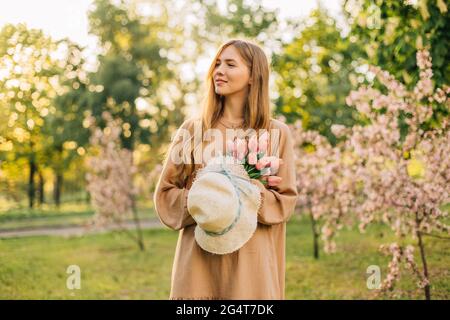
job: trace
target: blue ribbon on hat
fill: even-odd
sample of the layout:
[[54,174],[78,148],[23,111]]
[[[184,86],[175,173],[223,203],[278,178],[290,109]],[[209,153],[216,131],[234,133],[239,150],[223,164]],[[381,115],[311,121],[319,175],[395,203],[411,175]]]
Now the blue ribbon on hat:
[[241,213],[242,202],[241,201],[240,194],[237,190],[242,192],[248,196],[248,189],[244,190],[238,183],[237,179],[241,179],[247,181],[247,179],[241,176],[235,174],[223,165],[222,161],[220,171],[214,168],[206,167],[201,171],[208,172],[212,172],[221,173],[228,177],[230,181],[234,187],[234,191],[235,191],[238,198],[239,205],[237,214],[235,218],[231,224],[227,227],[221,231],[217,232],[210,231],[204,230],[203,231],[210,236],[219,236],[223,235],[232,229],[236,224],[240,217]]

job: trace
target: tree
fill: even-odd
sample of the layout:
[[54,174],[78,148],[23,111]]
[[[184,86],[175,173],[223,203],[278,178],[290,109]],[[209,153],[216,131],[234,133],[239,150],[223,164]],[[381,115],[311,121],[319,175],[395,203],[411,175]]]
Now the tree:
[[59,63],[61,71],[58,78],[57,94],[53,101],[55,112],[46,117],[43,132],[50,138],[45,141],[46,165],[52,168],[55,176],[53,192],[54,202],[58,207],[60,204],[64,177],[64,173],[75,159],[85,154],[86,146],[88,142],[89,132],[83,125],[83,120],[87,110],[87,94],[88,90],[94,91],[99,89],[88,84],[87,73],[83,56],[83,48],[67,39],[58,42],[58,47],[62,57]]
[[[168,59],[162,53],[169,50],[170,43],[159,37],[159,33],[164,31],[166,19],[150,19],[146,21],[138,15],[132,6],[124,2],[115,5],[107,0],[96,0],[94,4],[94,9],[89,12],[90,32],[97,36],[103,52],[99,57],[99,66],[96,72],[90,74],[90,83],[102,89],[90,93],[89,102],[92,114],[101,123],[101,115],[103,111],[109,111],[113,117],[122,119],[124,128],[121,138],[124,147],[133,150],[136,142],[150,143],[152,137],[157,138],[160,134],[159,129],[164,130],[164,117],[161,119],[146,112],[139,111],[136,106],[138,99],[147,103],[156,102],[151,100],[164,81],[175,76],[167,67]],[[156,106],[158,115],[169,116],[168,108],[160,104]],[[153,123],[149,131],[148,122]],[[155,118],[161,122],[155,122]]]
[[278,25],[278,19],[275,11],[267,10],[262,6],[261,1],[257,1],[251,4],[241,0],[230,0],[226,1],[223,12],[220,10],[217,1],[209,1],[201,0],[199,1],[205,10],[205,23],[208,28],[203,28],[205,36],[212,42],[220,42],[230,37],[239,36],[247,38],[256,39],[262,42],[267,39],[274,30],[275,26]]
[[[415,87],[410,91],[390,74],[377,66],[369,69],[386,89],[386,95],[371,86],[363,86],[352,92],[347,99],[348,105],[353,106],[370,120],[370,125],[349,127],[335,126],[332,130],[338,135],[347,137],[342,147],[355,154],[354,163],[354,180],[364,186],[361,190],[365,198],[357,210],[363,228],[373,221],[382,221],[392,227],[401,242],[407,236],[412,236],[417,242],[422,263],[422,271],[415,265],[412,254],[414,247],[395,243],[390,245],[386,252],[393,254],[389,275],[382,285],[382,289],[391,289],[395,281],[399,276],[398,266],[402,259],[418,278],[418,286],[424,289],[426,300],[431,298],[429,273],[426,258],[426,252],[423,236],[438,236],[436,232],[450,233],[450,228],[444,220],[448,213],[439,208],[450,201],[450,160],[448,156],[450,152],[450,122],[448,117],[450,88],[445,85],[441,88],[434,88],[431,80],[433,73],[430,53],[425,50],[419,50],[416,55],[420,77]],[[447,111],[447,115],[439,120],[440,126],[423,129],[423,125],[433,116],[438,105]],[[407,133],[402,134],[399,122],[401,113],[406,114]]]
[[42,160],[45,140],[42,131],[46,117],[56,111],[51,101],[56,95],[55,86],[57,86],[59,71],[57,54],[57,44],[50,37],[46,36],[39,30],[29,29],[23,24],[16,25],[7,24],[0,30],[0,68],[2,72],[0,79],[0,107],[2,118],[0,125],[0,134],[5,143],[10,143],[10,149],[11,155],[7,159],[11,161],[17,161],[22,158],[27,159],[29,169],[28,176],[28,207],[33,208],[35,197],[35,176],[39,169],[39,164]]
[[332,124],[343,124],[350,126],[358,121],[357,113],[343,107],[347,94],[358,82],[364,79],[363,75],[358,75],[355,69],[360,65],[357,58],[361,48],[353,41],[341,35],[342,31],[337,28],[335,20],[326,13],[320,5],[317,10],[313,11],[308,18],[304,20],[296,30],[297,34],[293,40],[283,45],[281,53],[274,56],[273,65],[277,75],[276,82],[278,93],[275,112],[286,117],[288,123],[292,123],[301,118],[305,129],[314,130],[325,136],[334,144],[336,141],[330,130]]
[[[102,226],[112,222],[118,225],[121,229],[124,232],[137,242],[140,249],[144,251],[144,244],[139,221],[136,210],[135,197],[138,190],[134,187],[133,176],[137,170],[133,162],[133,157],[131,151],[121,147],[120,138],[120,134],[122,130],[120,119],[114,120],[109,113],[104,112],[102,116],[108,125],[102,130],[95,125],[95,120],[92,116],[90,120],[91,122],[90,128],[93,134],[91,136],[91,144],[96,155],[90,156],[87,160],[89,171],[86,176],[88,183],[88,189],[91,195],[91,201],[97,213],[92,220],[94,226]],[[134,219],[137,233],[136,237],[124,228],[123,223],[131,214]]]
[[[426,0],[411,1],[379,0],[375,1],[365,0],[345,0],[344,5],[344,12],[350,25],[350,37],[365,45],[361,56],[368,64],[377,66],[387,71],[400,81],[409,89],[413,89],[420,78],[420,71],[417,67],[415,50],[428,49],[433,60],[433,80],[436,86],[440,87],[450,82],[450,36],[448,31],[450,27],[450,20],[448,16],[449,1],[445,0],[430,1]],[[435,126],[438,117],[441,113],[445,113],[445,109],[438,109],[428,123]]]

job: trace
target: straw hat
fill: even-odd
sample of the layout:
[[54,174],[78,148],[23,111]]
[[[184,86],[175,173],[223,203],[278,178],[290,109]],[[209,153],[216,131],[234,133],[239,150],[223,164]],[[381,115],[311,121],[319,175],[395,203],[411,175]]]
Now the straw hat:
[[244,167],[233,158],[228,156],[219,156],[211,159],[205,167],[199,170],[188,193],[187,204],[188,211],[197,223],[195,230],[195,238],[199,246],[206,251],[217,254],[227,254],[235,251],[242,247],[253,235],[257,226],[257,214],[261,201],[260,189],[252,183]]

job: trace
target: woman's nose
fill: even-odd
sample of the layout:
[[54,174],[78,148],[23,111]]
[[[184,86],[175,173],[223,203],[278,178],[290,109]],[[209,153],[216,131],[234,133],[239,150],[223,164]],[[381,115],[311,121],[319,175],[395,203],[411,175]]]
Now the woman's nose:
[[218,65],[220,66],[216,67],[216,76],[218,74],[223,75],[222,66],[223,65]]

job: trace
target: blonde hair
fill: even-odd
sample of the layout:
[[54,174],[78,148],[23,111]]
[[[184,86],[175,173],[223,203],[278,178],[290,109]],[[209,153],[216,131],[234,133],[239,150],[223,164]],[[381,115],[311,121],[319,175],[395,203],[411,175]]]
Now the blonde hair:
[[[249,87],[249,93],[244,108],[244,116],[243,129],[251,128],[257,131],[261,129],[269,130],[270,120],[269,78],[269,64],[266,56],[263,50],[257,45],[247,40],[237,39],[232,39],[222,44],[219,48],[210,66],[205,79],[206,93],[202,105],[203,106],[201,119],[202,125],[202,132],[214,127],[217,122],[223,114],[225,97],[216,93],[213,78],[216,62],[223,50],[229,46],[234,46],[249,69],[252,83]],[[181,179],[180,184],[183,185],[187,179],[195,171],[194,152],[201,146],[203,146],[203,140],[199,145],[195,146],[193,137],[190,142],[191,144],[191,165],[182,164],[178,166],[175,175]]]

